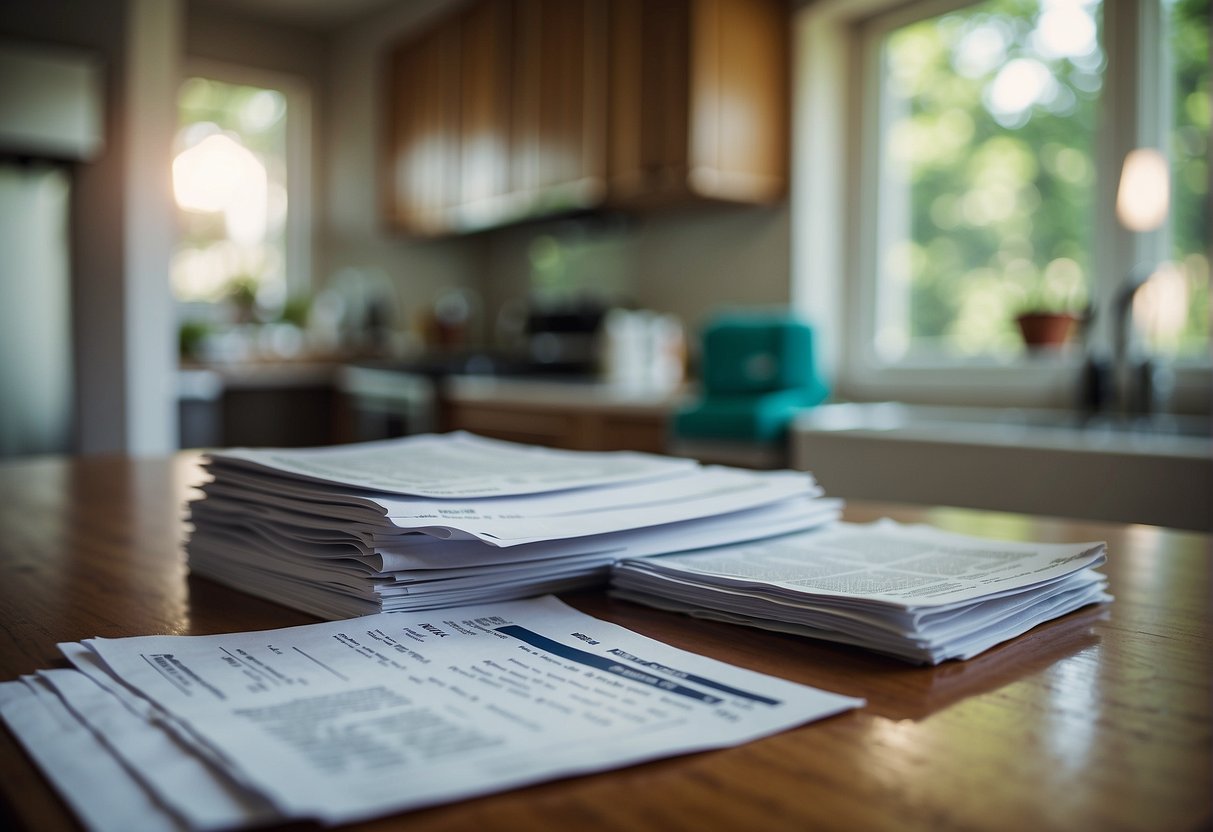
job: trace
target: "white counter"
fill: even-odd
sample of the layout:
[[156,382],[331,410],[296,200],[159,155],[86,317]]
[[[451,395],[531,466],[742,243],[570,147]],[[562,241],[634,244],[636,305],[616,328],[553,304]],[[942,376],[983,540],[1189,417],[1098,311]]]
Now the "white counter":
[[658,416],[669,414],[693,395],[688,388],[662,389],[626,386],[594,381],[555,380],[531,377],[453,376],[444,382],[443,395],[449,402],[463,404],[476,403],[510,405],[545,406],[570,411],[620,412]]
[[840,497],[926,503],[1209,530],[1213,514],[1213,450],[1207,417],[1161,417],[1139,426],[1104,420],[1082,425],[1075,414],[1058,411],[948,408],[881,403],[828,405],[807,411],[796,420],[790,436],[792,467],[812,471],[828,492]]

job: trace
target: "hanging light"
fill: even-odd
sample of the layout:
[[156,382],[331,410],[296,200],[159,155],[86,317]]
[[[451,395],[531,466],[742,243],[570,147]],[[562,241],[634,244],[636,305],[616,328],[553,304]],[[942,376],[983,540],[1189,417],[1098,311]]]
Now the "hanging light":
[[1134,232],[1149,232],[1160,228],[1167,218],[1170,199],[1169,165],[1161,152],[1152,148],[1139,148],[1131,151],[1125,158],[1118,189],[1116,206],[1117,216],[1124,227]]

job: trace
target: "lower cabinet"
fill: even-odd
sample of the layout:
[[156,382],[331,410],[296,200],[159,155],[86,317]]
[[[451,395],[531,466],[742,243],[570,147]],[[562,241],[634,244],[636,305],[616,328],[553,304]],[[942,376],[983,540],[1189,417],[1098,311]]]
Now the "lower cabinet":
[[661,453],[666,452],[668,414],[660,411],[635,411],[608,409],[563,409],[549,404],[531,405],[516,403],[469,403],[449,402],[445,408],[444,421],[447,430],[465,430],[489,437],[573,450],[631,450]]

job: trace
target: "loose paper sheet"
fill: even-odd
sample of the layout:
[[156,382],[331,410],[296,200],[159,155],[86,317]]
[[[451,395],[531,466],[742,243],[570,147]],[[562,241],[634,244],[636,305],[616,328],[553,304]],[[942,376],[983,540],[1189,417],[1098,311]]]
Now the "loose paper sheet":
[[861,701],[758,674],[676,649],[580,613],[551,597],[423,613],[385,614],[273,631],[197,637],[158,636],[85,642],[111,674],[156,703],[231,764],[236,780],[253,784],[287,818],[313,818],[334,824],[461,798],[557,777],[605,769],[670,755],[737,744],[861,705]]
[[669,610],[866,647],[913,661],[935,663],[951,658],[966,659],[1052,619],[1089,604],[1108,602],[1106,577],[1094,570],[1107,558],[1103,542],[1060,544],[999,541],[949,533],[926,526],[907,526],[884,521],[867,525],[839,523],[816,530],[698,552],[643,559],[627,558],[613,568],[612,585],[615,596]]
[[839,523],[821,529],[703,552],[669,556],[631,563],[636,567],[711,576],[716,581],[768,585],[824,597],[851,598],[909,609],[929,607],[938,610],[1053,581],[1082,569],[1100,565],[1105,559],[1102,543],[1056,544],[985,540],[946,532],[923,525],[901,525],[889,522],[866,525]]
[[162,806],[139,781],[114,758],[98,737],[82,725],[45,683],[34,677],[25,677],[20,681],[0,682],[0,715],[18,740],[91,832],[129,832],[134,829],[149,832],[180,832],[186,828],[182,821]]

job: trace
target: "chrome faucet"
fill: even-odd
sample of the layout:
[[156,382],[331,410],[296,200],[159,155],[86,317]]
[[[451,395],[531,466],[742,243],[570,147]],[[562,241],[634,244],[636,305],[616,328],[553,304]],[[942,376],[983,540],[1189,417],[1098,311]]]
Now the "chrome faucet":
[[1169,377],[1168,371],[1137,347],[1133,332],[1133,305],[1137,293],[1150,279],[1152,273],[1140,268],[1133,271],[1119,288],[1113,299],[1113,363],[1111,384],[1116,416],[1127,419],[1147,418],[1155,413],[1164,399]]
[[1088,306],[1081,320],[1084,345],[1086,355],[1079,380],[1078,408],[1084,419],[1135,421],[1149,417],[1157,411],[1166,387],[1167,372],[1147,355],[1143,355],[1133,335],[1133,305],[1137,292],[1149,281],[1150,274],[1143,269],[1136,269],[1127,277],[1110,300],[1112,349],[1111,362],[1089,341],[1095,314],[1093,306]]

